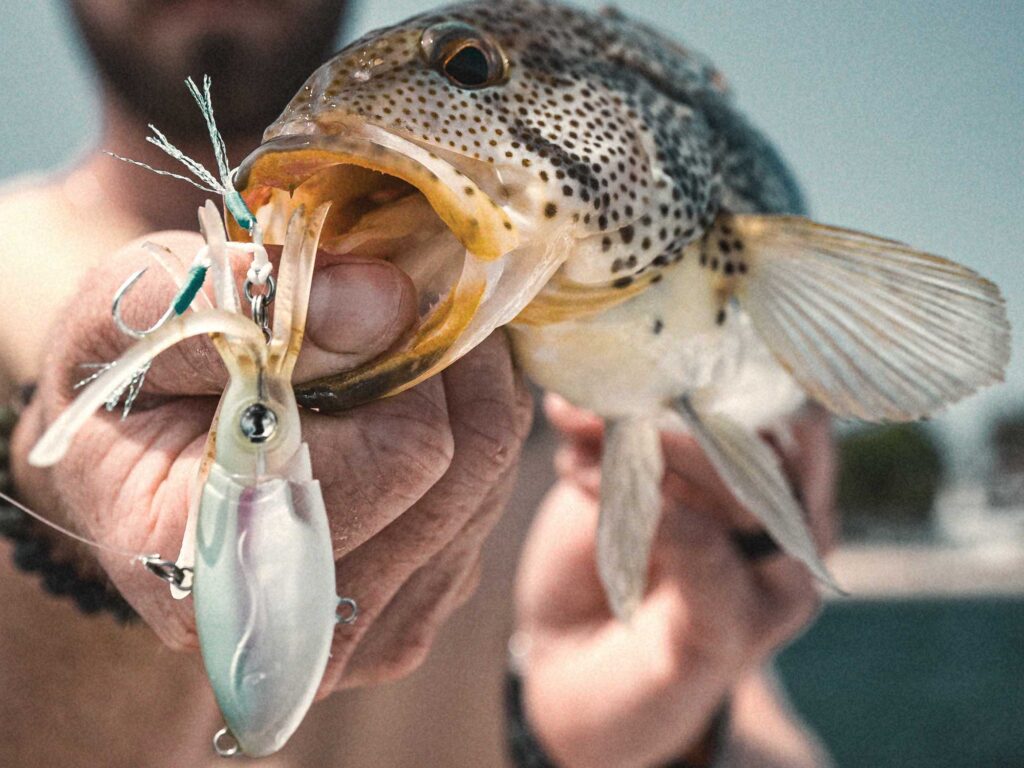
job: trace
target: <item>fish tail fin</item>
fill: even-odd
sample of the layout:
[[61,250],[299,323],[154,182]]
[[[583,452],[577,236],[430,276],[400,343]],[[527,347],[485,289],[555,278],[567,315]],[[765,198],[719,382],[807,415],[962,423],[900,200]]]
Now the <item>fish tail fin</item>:
[[715,413],[699,413],[685,396],[673,404],[675,411],[680,415],[722,479],[741,503],[762,522],[768,532],[783,550],[806,565],[813,575],[827,586],[839,593],[843,592],[819,556],[803,512],[783,474],[777,454],[755,434],[723,415]]
[[1004,301],[997,286],[964,267],[893,241],[818,224],[801,217],[721,214],[706,241],[718,251],[733,292],[773,354],[809,394],[839,416],[875,421],[907,421],[927,416],[985,386],[1002,380],[1010,352],[1010,333]]
[[646,418],[625,418],[608,422],[604,445],[600,499],[600,512],[597,537],[597,559],[598,571],[607,595],[612,613],[620,620],[627,621],[641,602],[646,588],[650,549],[661,514],[661,483],[663,471],[663,459],[659,433],[654,420]]

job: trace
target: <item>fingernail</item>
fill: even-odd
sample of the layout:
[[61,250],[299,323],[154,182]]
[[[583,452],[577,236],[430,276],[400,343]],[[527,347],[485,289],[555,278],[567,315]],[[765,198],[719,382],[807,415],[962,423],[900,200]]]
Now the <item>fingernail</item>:
[[309,338],[316,346],[326,351],[343,354],[380,352],[389,347],[411,323],[415,315],[415,292],[408,278],[397,268],[385,262],[363,261],[332,265],[314,273],[306,331]]

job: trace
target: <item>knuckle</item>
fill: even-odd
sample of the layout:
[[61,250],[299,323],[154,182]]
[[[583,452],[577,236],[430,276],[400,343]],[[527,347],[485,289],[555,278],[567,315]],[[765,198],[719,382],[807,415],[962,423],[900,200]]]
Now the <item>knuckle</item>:
[[513,399],[486,397],[478,397],[458,418],[453,428],[457,436],[457,451],[464,461],[466,471],[477,479],[489,484],[515,464],[528,435],[532,421],[532,408],[528,395],[525,400],[517,396]]
[[822,605],[822,597],[810,579],[806,578],[801,580],[790,592],[788,598],[788,608],[786,612],[788,621],[794,632],[810,623],[820,612]]
[[374,676],[379,682],[395,681],[406,677],[416,671],[425,661],[430,651],[436,631],[435,627],[430,622],[425,622],[416,628],[399,642],[392,646],[378,662],[376,672]]
[[198,338],[186,340],[176,345],[154,360],[147,381],[150,389],[168,394],[174,394],[181,390],[215,393],[224,387],[227,376],[227,370],[208,335]]
[[727,631],[721,631],[716,627],[708,628],[688,627],[685,633],[667,637],[655,679],[663,690],[678,687],[679,681],[686,679],[698,669],[717,669],[730,668],[743,663],[748,656],[752,641],[750,628],[739,621]]
[[776,583],[774,590],[773,610],[770,615],[773,626],[772,634],[780,643],[790,639],[811,623],[821,610],[822,598],[811,577],[802,566],[794,563],[784,578],[780,578]]
[[494,408],[481,409],[473,419],[462,419],[456,427],[459,434],[459,451],[472,457],[480,472],[488,478],[493,476],[512,463],[522,442],[513,415],[496,403]]
[[166,647],[173,651],[182,653],[195,651],[199,649],[199,642],[197,633],[193,627],[188,627],[180,623],[176,622],[172,627],[158,633],[158,635]]
[[[199,649],[199,640],[194,618],[187,612],[176,610],[169,612],[155,607],[147,603],[139,606],[139,613],[152,629],[162,643],[169,649],[176,652],[193,652]],[[156,615],[148,616],[155,609]]]
[[413,496],[417,498],[440,479],[449,470],[455,455],[455,438],[443,409],[433,405],[423,408],[426,398],[409,398],[399,407],[382,408],[361,430],[365,449],[380,469],[385,482],[390,485],[394,482],[394,470],[400,469],[402,485],[408,488]]

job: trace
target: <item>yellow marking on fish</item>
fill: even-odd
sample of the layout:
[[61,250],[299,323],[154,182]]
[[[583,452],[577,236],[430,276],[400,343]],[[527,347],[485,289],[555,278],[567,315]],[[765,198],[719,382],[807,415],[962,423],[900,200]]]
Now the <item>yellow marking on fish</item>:
[[537,326],[562,322],[595,314],[619,305],[641,293],[650,285],[660,279],[658,273],[652,272],[632,278],[622,278],[630,282],[619,284],[587,285],[574,282],[558,277],[554,278],[544,289],[512,322],[518,324]]

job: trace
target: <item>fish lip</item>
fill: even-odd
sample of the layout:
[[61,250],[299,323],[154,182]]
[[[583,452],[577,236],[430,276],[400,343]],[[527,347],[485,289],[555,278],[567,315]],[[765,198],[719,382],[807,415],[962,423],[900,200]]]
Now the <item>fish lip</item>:
[[[324,124],[306,120],[289,123],[266,131],[273,136],[265,141],[240,164],[234,175],[234,186],[254,211],[263,204],[271,189],[284,189],[291,192],[318,172],[332,165],[346,164],[362,166],[403,180],[415,187],[423,194],[441,219],[475,258],[490,262],[515,249],[521,237],[510,216],[476,180],[463,172],[447,158],[433,152],[431,148],[392,129],[344,115]],[[298,158],[306,152],[308,163],[298,162],[293,172],[274,173],[275,159],[286,163],[288,156]]]

